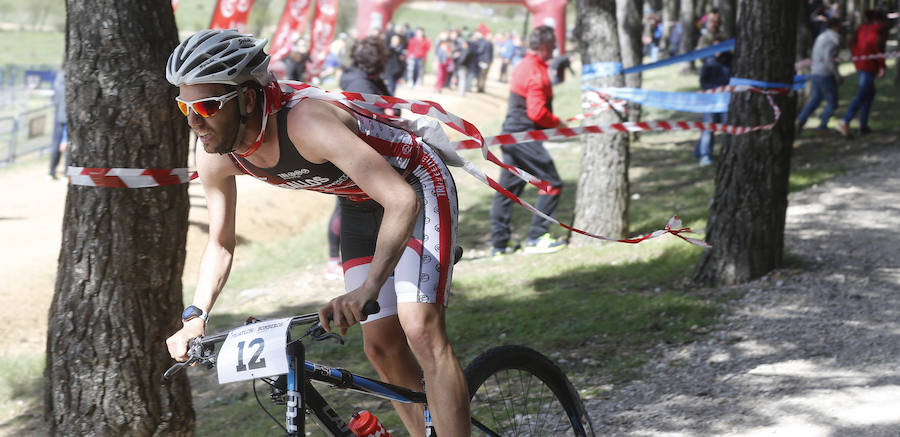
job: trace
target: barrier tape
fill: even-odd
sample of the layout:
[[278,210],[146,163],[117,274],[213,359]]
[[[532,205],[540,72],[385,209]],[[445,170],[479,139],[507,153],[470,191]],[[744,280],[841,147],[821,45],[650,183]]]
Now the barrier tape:
[[128,188],[144,188],[180,184],[189,182],[198,177],[197,172],[186,168],[164,169],[107,168],[71,167],[67,167],[66,174],[70,180],[70,184],[75,185],[101,187]]
[[[900,51],[891,51],[889,52],[868,55],[852,56],[845,56],[836,58],[836,61],[841,62],[850,62],[861,61],[884,58],[884,59],[900,57]],[[803,59],[795,63],[795,69],[805,68],[811,66],[811,59]]]
[[[593,125],[570,128],[557,128],[505,134],[484,138],[484,146],[500,146],[535,141],[545,141],[563,139],[591,133],[613,133],[655,131],[690,130],[721,132],[733,135],[740,135],[761,130],[771,130],[777,123],[781,115],[781,110],[774,102],[771,95],[783,95],[791,90],[781,89],[765,90],[745,85],[728,85],[704,91],[708,93],[721,92],[752,92],[762,94],[766,97],[774,113],[774,119],[770,124],[755,126],[743,126],[695,121],[685,121],[625,122],[606,125]],[[482,147],[482,143],[471,140],[464,140],[453,143],[457,150],[473,149]]]

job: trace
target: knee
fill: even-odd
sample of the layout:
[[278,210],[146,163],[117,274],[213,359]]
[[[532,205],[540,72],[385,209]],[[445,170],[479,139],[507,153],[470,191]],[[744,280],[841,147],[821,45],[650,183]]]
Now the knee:
[[409,354],[407,345],[401,338],[389,339],[381,338],[373,340],[367,340],[364,345],[364,351],[368,359],[377,366],[381,363],[388,362],[397,357]]
[[436,324],[423,321],[416,321],[403,326],[406,334],[409,345],[417,359],[424,368],[428,368],[450,349],[448,340],[444,332]]

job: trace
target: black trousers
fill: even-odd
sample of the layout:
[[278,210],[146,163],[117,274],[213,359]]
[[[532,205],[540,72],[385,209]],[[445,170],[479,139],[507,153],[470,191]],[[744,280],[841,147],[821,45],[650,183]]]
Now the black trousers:
[[[563,185],[552,158],[544,147],[542,142],[529,142],[502,147],[503,162],[522,169],[538,178],[549,182],[552,188],[549,192],[539,192],[534,206],[540,211],[551,217],[559,203],[559,194]],[[498,248],[505,248],[510,238],[510,228],[509,224],[512,213],[513,201],[500,193],[495,193],[492,204],[491,213],[491,235],[493,247]],[[499,184],[518,197],[524,189],[526,182],[505,170],[501,173]],[[551,222],[533,214],[531,225],[527,235],[527,239],[536,239],[547,232]]]

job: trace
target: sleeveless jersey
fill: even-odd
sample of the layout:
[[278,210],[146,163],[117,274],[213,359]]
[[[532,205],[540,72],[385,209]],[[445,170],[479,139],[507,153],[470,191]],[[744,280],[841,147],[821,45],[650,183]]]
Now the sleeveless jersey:
[[[364,201],[370,199],[343,171],[330,162],[319,164],[309,162],[298,151],[287,134],[287,114],[290,108],[286,107],[277,113],[278,128],[279,159],[275,166],[268,168],[257,167],[235,152],[228,153],[229,157],[239,170],[258,179],[279,187],[294,189],[303,189],[344,196],[356,201]],[[401,128],[364,116],[348,106],[337,102],[329,102],[347,111],[357,120],[358,136],[385,158],[387,162],[405,178],[420,165],[422,150],[421,145],[413,134]]]

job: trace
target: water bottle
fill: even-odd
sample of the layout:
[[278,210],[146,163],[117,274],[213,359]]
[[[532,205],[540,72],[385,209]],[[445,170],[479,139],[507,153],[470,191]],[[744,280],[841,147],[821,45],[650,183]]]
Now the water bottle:
[[364,410],[357,413],[354,413],[350,422],[349,427],[356,437],[391,437],[391,434],[383,426],[375,415],[366,410]]

